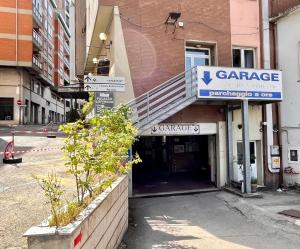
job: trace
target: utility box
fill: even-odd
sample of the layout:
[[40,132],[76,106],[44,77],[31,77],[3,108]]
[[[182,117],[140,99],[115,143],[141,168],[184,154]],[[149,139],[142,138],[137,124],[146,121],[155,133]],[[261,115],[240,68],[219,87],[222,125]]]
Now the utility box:
[[271,148],[270,153],[271,151],[271,160],[272,164],[271,165],[272,169],[280,169],[281,160],[280,155],[280,150],[278,145],[272,145]]

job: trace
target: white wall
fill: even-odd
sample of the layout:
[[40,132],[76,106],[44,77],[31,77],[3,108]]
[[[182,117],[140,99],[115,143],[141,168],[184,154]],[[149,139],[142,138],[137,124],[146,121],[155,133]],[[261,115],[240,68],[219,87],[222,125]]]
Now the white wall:
[[22,92],[21,88],[22,82],[22,72],[12,68],[8,68],[2,67],[4,68],[0,68],[0,97],[5,97],[14,98],[13,102],[14,104],[14,120],[10,121],[4,121],[0,120],[0,124],[18,124],[19,120],[19,108],[16,103],[17,100],[22,98]]
[[[256,144],[256,157],[257,155],[256,162],[257,168],[258,184],[263,185],[263,166],[262,153],[263,155],[262,148],[262,132],[260,131],[261,127],[262,117],[262,106],[249,106],[249,137],[250,141],[254,141]],[[233,113],[233,124],[232,122],[233,128],[233,168],[234,180],[237,181],[237,177],[239,166],[237,163],[237,142],[242,142],[242,129],[239,129],[237,125],[242,124],[241,110],[235,110]]]
[[[49,122],[48,117],[49,110],[53,111],[65,116],[64,109],[64,104],[53,99],[51,95],[51,91],[49,87],[45,87],[44,97],[41,96],[34,92],[30,91],[30,83],[32,78],[26,70],[22,69],[18,70],[14,68],[0,68],[0,97],[7,97],[14,98],[14,120],[10,121],[0,121],[0,124],[6,125],[11,124],[19,124],[19,108],[16,102],[19,99],[21,99],[24,105],[26,99],[35,103],[40,105],[38,113],[38,121],[41,125],[42,121],[42,107],[46,108],[45,109],[45,115],[46,119],[45,122],[48,123]],[[24,122],[25,124],[30,122],[30,109],[28,106],[28,114],[26,118],[21,112],[21,117],[24,117]],[[50,106],[46,105],[48,100],[50,102]]]
[[[277,25],[277,37],[278,69],[283,70],[283,100],[281,104],[281,120],[283,129],[282,136],[283,149],[282,153],[283,167],[292,166],[296,172],[300,172],[300,163],[288,163],[288,147],[300,147],[300,116],[299,112],[300,108],[300,83],[296,81],[300,80],[300,31],[299,27],[300,23],[300,10],[297,10],[289,15],[278,20]],[[285,177],[286,183],[290,183],[295,182],[300,183],[300,176],[298,175],[290,179],[290,177]]]
[[75,31],[75,8],[74,1],[72,0],[70,4],[70,30],[71,34],[70,43],[70,76],[71,84],[74,82],[71,80],[75,80],[75,74],[76,76],[75,69]]

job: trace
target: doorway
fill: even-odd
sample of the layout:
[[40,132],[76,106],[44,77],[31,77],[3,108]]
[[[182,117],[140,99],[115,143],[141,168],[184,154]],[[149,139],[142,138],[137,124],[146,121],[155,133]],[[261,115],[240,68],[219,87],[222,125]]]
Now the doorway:
[[46,114],[45,109],[46,108],[42,107],[42,124],[45,124],[46,120],[45,122],[46,116]]
[[210,48],[202,48],[190,47],[186,47],[185,62],[185,66],[186,70],[188,70],[196,66],[210,66],[211,64],[211,52]]
[[138,153],[143,161],[143,162],[133,167],[132,175],[133,185],[133,195],[171,192],[186,191],[210,188],[214,187],[215,177],[215,165],[211,164],[215,162],[214,156],[215,150],[211,151],[212,144],[209,138],[214,136],[200,135],[202,136],[148,136],[140,137],[133,147],[133,153]]
[[[256,179],[256,181],[258,177],[257,166],[257,153],[256,142],[254,141],[250,141],[249,145],[250,147],[250,157],[251,175],[251,179]],[[241,142],[237,142],[237,156],[239,168],[238,175],[238,182],[242,181],[243,179],[243,143]]]

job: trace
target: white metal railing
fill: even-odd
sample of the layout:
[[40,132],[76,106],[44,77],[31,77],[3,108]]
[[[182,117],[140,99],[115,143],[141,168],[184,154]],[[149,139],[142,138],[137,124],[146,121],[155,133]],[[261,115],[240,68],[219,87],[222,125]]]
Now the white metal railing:
[[33,28],[33,37],[34,41],[38,44],[38,46],[42,47],[42,38],[39,33],[35,30]]
[[37,8],[33,2],[33,14],[41,23],[42,21],[42,15]]
[[70,76],[65,72],[62,74],[64,75],[64,79],[68,81],[70,81]]
[[147,92],[128,103],[128,105],[132,111],[132,121],[135,126],[139,129],[153,122],[164,115],[164,119],[169,117],[168,113],[170,113],[175,108],[184,108],[184,102],[192,98],[196,99],[197,93],[197,66],[184,72],[179,74]]
[[33,61],[32,59],[33,65],[33,66],[39,69],[40,70],[44,69],[42,67],[42,63],[41,63],[39,58],[37,56],[33,55]]
[[65,42],[63,42],[63,46],[65,50],[69,53],[70,53],[70,46]]
[[69,69],[70,67],[70,61],[65,55],[63,58],[64,63],[66,64]]

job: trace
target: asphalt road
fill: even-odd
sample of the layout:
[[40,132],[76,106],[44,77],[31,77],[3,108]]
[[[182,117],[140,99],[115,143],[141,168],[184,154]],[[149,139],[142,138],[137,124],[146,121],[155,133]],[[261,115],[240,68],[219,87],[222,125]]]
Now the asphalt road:
[[[3,153],[0,154],[0,242],[0,249],[14,249],[27,248],[27,244],[26,239],[21,236],[30,226],[39,224],[49,216],[50,212],[42,191],[36,182],[32,177],[32,174],[43,177],[47,176],[48,173],[55,172],[61,178],[67,192],[66,196],[72,200],[74,189],[73,180],[65,173],[65,169],[61,147],[63,143],[63,138],[48,138],[45,136],[25,135],[15,137],[16,150],[20,153],[15,154],[22,157],[23,163],[11,165],[2,163],[2,159]],[[0,152],[2,152],[6,143],[11,140],[11,135],[0,134]]]
[[138,199],[131,200],[130,205],[130,224],[129,229],[120,248],[137,249],[226,249],[250,248],[261,249],[300,249],[300,236],[291,232],[287,232],[277,227],[273,223],[265,222],[250,218],[236,208],[232,208],[223,198],[224,193],[213,192],[204,194],[166,197]]

